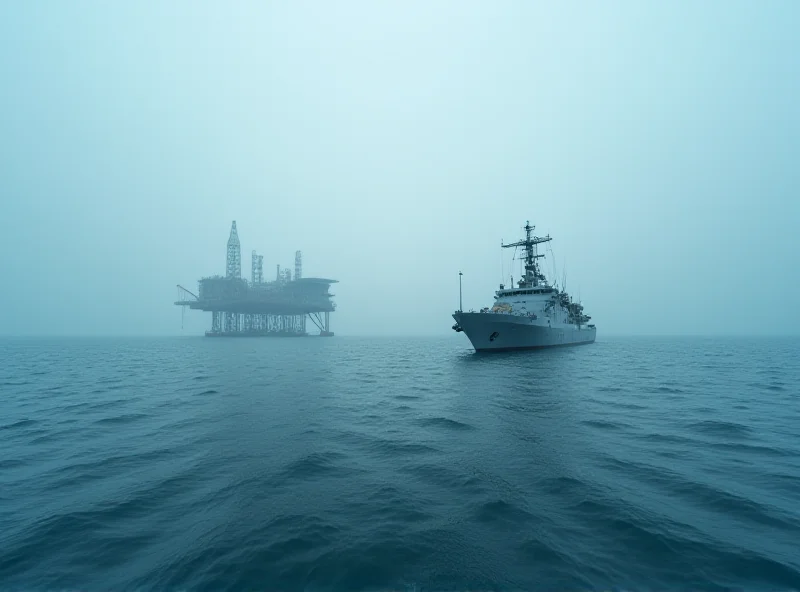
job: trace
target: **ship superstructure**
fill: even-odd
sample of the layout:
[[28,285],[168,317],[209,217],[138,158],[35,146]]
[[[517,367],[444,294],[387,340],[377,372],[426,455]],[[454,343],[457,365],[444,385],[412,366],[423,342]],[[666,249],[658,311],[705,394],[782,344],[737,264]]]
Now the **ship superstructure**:
[[477,312],[464,312],[461,307],[452,315],[456,322],[452,328],[458,332],[465,332],[476,351],[528,349],[566,345],[573,345],[595,342],[596,328],[594,324],[588,324],[591,318],[585,314],[582,304],[573,300],[566,290],[550,284],[540,268],[539,261],[545,255],[538,253],[538,245],[552,241],[550,236],[539,237],[533,235],[534,227],[527,222],[525,228],[526,235],[524,239],[510,244],[502,244],[503,248],[524,248],[524,273],[515,286],[500,285],[494,296],[494,304]]

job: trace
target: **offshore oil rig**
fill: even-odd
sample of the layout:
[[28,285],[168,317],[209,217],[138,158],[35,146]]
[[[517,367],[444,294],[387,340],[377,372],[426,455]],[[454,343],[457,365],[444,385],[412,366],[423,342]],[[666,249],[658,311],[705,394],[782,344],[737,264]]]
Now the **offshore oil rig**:
[[310,319],[319,331],[319,336],[334,336],[330,329],[330,313],[336,309],[328,289],[337,280],[302,277],[302,254],[298,250],[295,255],[294,277],[290,268],[283,269],[278,265],[275,281],[264,281],[262,256],[252,251],[251,281],[241,278],[241,249],[235,220],[233,220],[227,246],[226,276],[212,276],[199,279],[198,295],[178,284],[179,300],[174,303],[186,309],[212,312],[211,330],[206,332],[206,336],[223,337],[258,336],[307,336],[306,320]]

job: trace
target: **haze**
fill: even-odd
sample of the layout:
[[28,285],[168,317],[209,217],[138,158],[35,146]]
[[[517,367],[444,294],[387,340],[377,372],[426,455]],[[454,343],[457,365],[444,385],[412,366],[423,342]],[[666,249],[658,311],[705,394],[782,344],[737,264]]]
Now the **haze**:
[[[502,273],[500,242],[519,239],[527,219],[552,236],[559,280],[566,264],[567,288],[581,299],[598,327],[598,340],[610,334],[797,334],[800,330],[796,301],[800,263],[800,165],[800,5],[796,2],[624,2],[127,2],[5,2],[0,8],[0,248],[0,333],[19,335],[181,334],[176,283],[194,289],[200,276],[223,273],[230,221],[237,220],[246,276],[252,248],[260,251],[270,280],[276,265],[293,266],[294,250],[303,250],[305,275],[338,279],[332,328],[338,335],[453,334],[451,314],[458,306],[458,271],[463,271],[465,309],[489,305]],[[187,313],[183,334],[200,334],[211,324],[208,313]]]

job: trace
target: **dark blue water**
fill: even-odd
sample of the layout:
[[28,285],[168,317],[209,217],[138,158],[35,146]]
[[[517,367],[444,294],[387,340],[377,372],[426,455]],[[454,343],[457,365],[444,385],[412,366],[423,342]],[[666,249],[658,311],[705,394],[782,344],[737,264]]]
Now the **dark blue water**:
[[187,339],[0,340],[0,585],[3,589],[368,590],[800,590],[800,340],[785,339],[610,339],[588,346],[529,353],[475,355],[459,334],[447,339]]

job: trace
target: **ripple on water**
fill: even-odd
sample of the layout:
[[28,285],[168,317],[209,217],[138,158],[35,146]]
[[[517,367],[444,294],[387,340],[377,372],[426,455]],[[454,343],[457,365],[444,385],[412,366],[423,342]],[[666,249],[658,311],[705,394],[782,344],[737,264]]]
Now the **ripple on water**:
[[473,511],[475,519],[481,522],[500,522],[518,525],[522,525],[533,520],[533,516],[524,509],[515,504],[498,499],[490,502],[485,502],[477,506]]
[[425,418],[417,421],[418,424],[424,427],[444,428],[450,430],[473,430],[476,428],[469,424],[444,417],[434,417],[432,418]]
[[380,438],[376,438],[371,445],[370,448],[381,453],[383,456],[394,457],[401,457],[409,455],[422,455],[439,452],[436,448],[424,444],[420,444],[412,442],[396,440],[391,440]]
[[0,470],[19,468],[27,466],[29,463],[21,460],[10,458],[0,458]]
[[472,494],[480,494],[486,491],[482,481],[479,477],[464,472],[453,467],[449,467],[431,463],[423,463],[421,464],[409,464],[399,468],[400,471],[411,476],[419,482],[428,485],[434,485],[445,490],[452,490],[452,493],[465,492]]
[[335,452],[316,452],[304,456],[286,465],[276,476],[275,483],[286,485],[294,482],[352,476],[360,471],[344,464],[347,459],[346,455]]
[[677,444],[691,446],[697,444],[697,440],[676,434],[652,433],[648,433],[644,434],[637,434],[636,437],[642,440],[649,441],[654,443]]
[[646,390],[647,392],[655,394],[683,394],[686,392],[682,389],[677,387],[662,385],[655,387],[647,387]]
[[716,420],[702,420],[704,421],[690,423],[687,427],[693,431],[717,437],[749,438],[751,434],[751,429],[746,426],[739,423]]
[[584,425],[594,428],[602,430],[623,430],[631,426],[621,423],[608,421],[604,420],[584,420],[580,422]]
[[37,425],[39,423],[37,420],[27,419],[28,418],[16,421],[4,425],[0,425],[0,430],[12,430],[16,429],[27,428]]
[[611,393],[620,392],[627,392],[629,389],[619,386],[600,386],[595,389],[598,392],[607,392]]
[[785,458],[798,458],[798,453],[781,447],[760,445],[740,442],[710,442],[703,445],[710,448],[721,450],[728,452],[734,452],[742,454],[746,454],[753,459],[770,457]]
[[99,425],[110,424],[125,424],[139,421],[150,418],[150,414],[136,413],[129,413],[116,416],[107,417],[96,420],[94,423]]
[[[762,390],[774,392],[782,392],[786,390],[785,385],[782,381],[777,380],[773,380],[768,382],[749,382],[747,385],[748,387],[757,389]],[[780,375],[772,374],[775,379]]]

